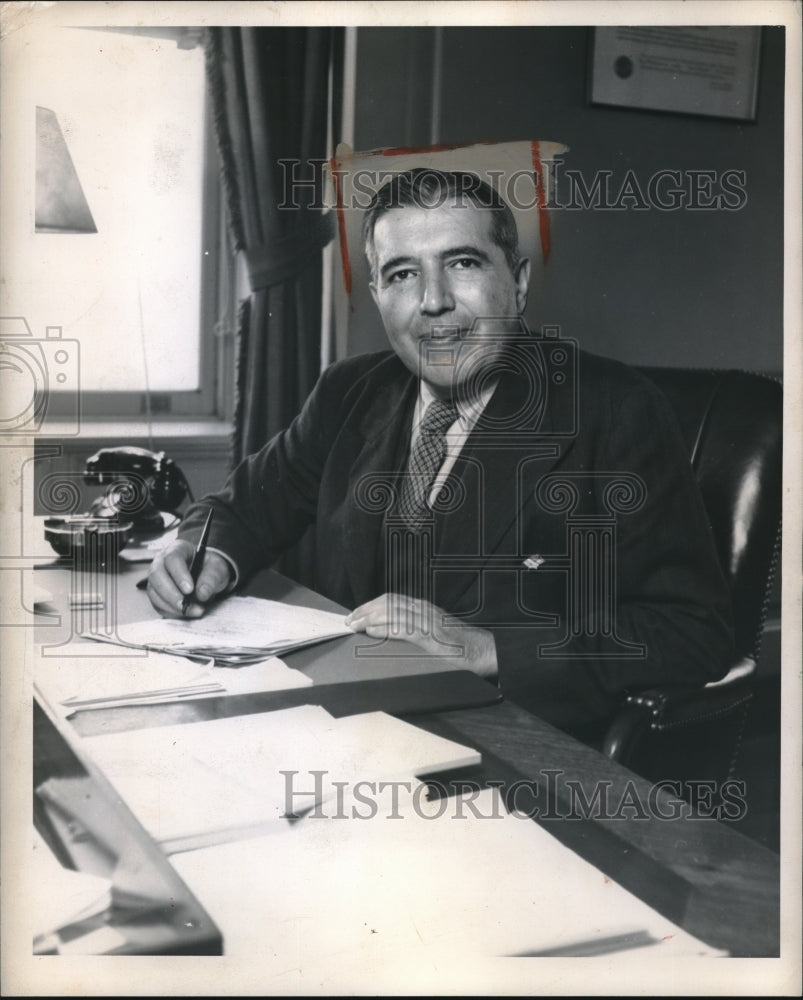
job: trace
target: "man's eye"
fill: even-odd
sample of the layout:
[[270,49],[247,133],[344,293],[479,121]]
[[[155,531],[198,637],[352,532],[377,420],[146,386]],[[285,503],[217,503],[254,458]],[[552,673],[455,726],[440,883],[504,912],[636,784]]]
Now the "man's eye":
[[474,258],[466,257],[456,259],[452,265],[462,269],[474,268],[479,266],[479,261]]
[[403,282],[414,276],[414,272],[409,269],[402,269],[392,273],[388,279],[389,283]]

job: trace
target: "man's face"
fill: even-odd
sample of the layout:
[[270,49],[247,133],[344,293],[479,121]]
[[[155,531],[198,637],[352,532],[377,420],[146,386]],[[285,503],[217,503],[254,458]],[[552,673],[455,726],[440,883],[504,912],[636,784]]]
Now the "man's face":
[[514,320],[525,308],[529,278],[529,261],[523,260],[512,274],[503,251],[491,238],[491,212],[471,205],[445,206],[430,209],[414,206],[391,209],[378,219],[374,231],[377,271],[370,286],[393,350],[410,370],[427,382],[436,394],[448,396],[469,377],[479,377],[503,354],[505,334],[500,337],[500,327],[518,331],[516,322],[488,324],[489,333],[485,337],[476,328],[469,342],[463,342],[476,319]]

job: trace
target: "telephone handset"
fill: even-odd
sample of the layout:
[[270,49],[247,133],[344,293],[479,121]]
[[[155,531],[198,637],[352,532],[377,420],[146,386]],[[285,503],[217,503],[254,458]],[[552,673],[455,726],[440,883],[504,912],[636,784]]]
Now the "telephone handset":
[[89,512],[92,517],[106,518],[119,517],[133,522],[135,533],[158,532],[171,525],[162,513],[173,515],[173,520],[179,518],[178,509],[186,499],[193,500],[192,492],[183,471],[162,452],[155,453],[135,446],[124,446],[115,448],[103,448],[86,460],[84,478],[87,483],[111,484],[104,494],[93,502]]

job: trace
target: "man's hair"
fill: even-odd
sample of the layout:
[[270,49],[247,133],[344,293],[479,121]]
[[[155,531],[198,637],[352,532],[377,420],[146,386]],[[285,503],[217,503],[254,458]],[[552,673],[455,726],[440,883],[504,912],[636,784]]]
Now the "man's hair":
[[379,218],[390,210],[409,206],[426,208],[474,206],[491,212],[491,238],[503,251],[510,270],[514,274],[521,258],[517,227],[512,211],[494,188],[474,173],[463,171],[442,171],[431,168],[419,167],[399,173],[377,190],[365,212],[362,223],[362,245],[369,264],[373,281],[377,278],[377,260],[374,239],[375,226]]

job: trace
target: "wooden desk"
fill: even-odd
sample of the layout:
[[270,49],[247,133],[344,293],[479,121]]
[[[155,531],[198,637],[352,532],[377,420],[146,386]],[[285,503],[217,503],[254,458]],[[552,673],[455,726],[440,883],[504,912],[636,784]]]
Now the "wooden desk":
[[[418,725],[481,750],[484,764],[472,777],[481,782],[501,782],[506,789],[525,780],[542,806],[536,821],[567,846],[674,923],[711,946],[739,957],[779,955],[779,857],[718,821],[685,817],[669,818],[680,803],[664,792],[656,798],[649,783],[507,701],[478,707],[408,716]],[[361,637],[345,637],[286,657],[287,662],[306,671],[323,691],[354,675],[386,680],[401,670],[413,685],[420,665],[400,643],[399,656],[374,659],[354,654]],[[75,716],[74,727],[81,734],[202,720],[266,709],[260,698],[203,700],[182,704],[96,711]],[[121,622],[151,614],[147,597],[133,586],[144,570],[140,567],[116,575],[113,588]],[[274,574],[261,574],[250,588],[250,593],[329,608],[333,605]],[[579,813],[571,782],[578,783],[588,802],[597,788],[606,788],[610,809]],[[65,592],[68,582],[65,570],[40,570],[36,581],[56,594]],[[67,621],[40,631],[39,640],[48,643],[63,641],[70,630]]]

